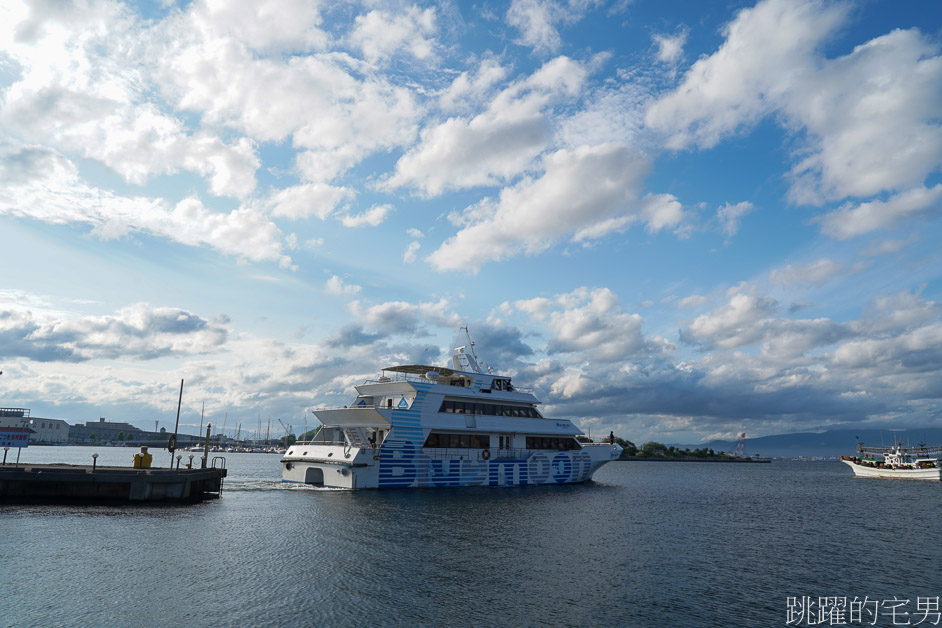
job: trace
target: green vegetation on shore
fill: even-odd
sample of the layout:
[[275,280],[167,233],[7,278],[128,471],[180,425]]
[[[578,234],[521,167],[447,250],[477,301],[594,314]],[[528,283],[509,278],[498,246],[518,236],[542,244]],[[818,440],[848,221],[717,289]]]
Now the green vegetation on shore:
[[[688,448],[680,449],[674,446],[668,446],[655,441],[649,441],[642,444],[640,448],[630,441],[616,436],[615,441],[623,448],[620,459],[643,458],[688,459],[734,460],[740,458],[721,452],[716,452],[711,448],[700,448],[692,450]],[[585,437],[578,437],[583,441],[590,441]]]

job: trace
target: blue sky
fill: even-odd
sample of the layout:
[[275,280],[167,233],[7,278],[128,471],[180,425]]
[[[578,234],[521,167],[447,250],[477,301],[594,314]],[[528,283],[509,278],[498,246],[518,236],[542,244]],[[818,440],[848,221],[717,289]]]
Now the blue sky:
[[397,363],[442,363],[459,326],[469,325],[481,359],[536,391],[548,415],[570,418],[592,433],[675,442],[858,426],[905,428],[942,424],[942,246],[942,9],[937,3],[777,0],[719,3],[567,0],[464,2],[46,3],[0,2],[0,221],[5,257],[0,276],[0,401],[77,423],[102,416],[146,426],[172,424],[180,378],[186,379],[182,423],[194,432],[202,403],[217,426],[282,420],[299,430],[309,408],[347,403],[354,385]]

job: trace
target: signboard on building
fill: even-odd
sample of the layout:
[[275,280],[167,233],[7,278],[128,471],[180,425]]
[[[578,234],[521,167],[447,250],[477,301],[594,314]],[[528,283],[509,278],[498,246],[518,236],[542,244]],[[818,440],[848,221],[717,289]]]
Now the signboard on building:
[[0,427],[0,448],[5,447],[10,447],[21,448],[28,447],[29,435],[32,431],[28,428],[12,427]]

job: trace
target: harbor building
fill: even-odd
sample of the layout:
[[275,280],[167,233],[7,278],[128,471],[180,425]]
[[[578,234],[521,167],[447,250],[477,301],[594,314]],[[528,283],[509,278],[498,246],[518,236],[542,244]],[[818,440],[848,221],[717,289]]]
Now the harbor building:
[[34,432],[30,437],[30,442],[36,444],[63,444],[69,442],[70,432],[70,426],[66,421],[59,419],[53,419],[31,416],[30,410],[26,408],[0,408],[0,427],[28,427]]
[[126,422],[108,421],[102,416],[98,421],[89,421],[84,424],[77,424],[71,427],[71,443],[83,443],[119,441],[134,441],[151,437],[152,434]]

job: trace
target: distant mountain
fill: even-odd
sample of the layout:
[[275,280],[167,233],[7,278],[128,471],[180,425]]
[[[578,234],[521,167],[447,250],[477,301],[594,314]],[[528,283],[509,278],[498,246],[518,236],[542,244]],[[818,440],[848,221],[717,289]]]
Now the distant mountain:
[[[914,446],[921,442],[930,445],[942,445],[942,428],[919,428],[910,430],[894,429],[881,430],[875,429],[847,430],[833,430],[820,433],[800,433],[776,435],[753,438],[747,438],[745,442],[745,453],[750,456],[757,454],[763,457],[828,457],[844,455],[852,455],[856,452],[858,436],[867,446],[891,445],[896,440],[902,440],[904,444]],[[682,449],[712,448],[716,452],[736,451],[737,441],[714,440],[694,445],[674,445]]]

